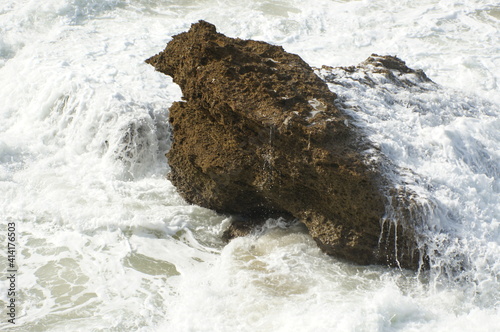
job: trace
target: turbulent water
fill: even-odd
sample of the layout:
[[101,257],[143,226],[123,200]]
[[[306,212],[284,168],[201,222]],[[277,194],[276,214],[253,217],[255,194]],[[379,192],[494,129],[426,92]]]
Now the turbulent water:
[[[262,0],[233,2],[226,0],[3,0],[0,4],[0,246],[0,329],[15,331],[500,331],[500,5],[479,0],[407,1]],[[372,72],[349,75],[336,69],[317,72],[339,96],[338,106],[350,113],[376,147],[400,170],[401,183],[417,193],[424,209],[420,243],[430,251],[430,271],[414,272],[375,266],[358,266],[323,255],[301,225],[286,227],[282,220],[270,220],[259,234],[233,240],[228,246],[219,239],[230,218],[185,203],[165,177],[169,167],[164,155],[170,144],[168,106],[182,96],[178,87],[143,61],[163,49],[172,36],[185,30],[200,18],[215,24],[220,32],[232,37],[261,40],[280,45],[316,67],[356,65],[372,53],[398,55],[412,68],[422,69],[433,82],[404,87]],[[16,324],[8,323],[9,286],[8,223],[16,227]],[[366,77],[377,84],[363,84]]]

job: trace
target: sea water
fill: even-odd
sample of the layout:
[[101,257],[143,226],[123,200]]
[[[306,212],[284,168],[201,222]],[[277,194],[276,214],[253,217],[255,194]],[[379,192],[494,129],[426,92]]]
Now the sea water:
[[[14,331],[500,331],[500,5],[494,1],[474,0],[372,1],[184,0],[3,0],[0,4],[0,303],[0,329]],[[264,41],[282,46],[315,67],[356,65],[373,53],[399,56],[412,68],[424,70],[433,81],[405,89],[372,73],[367,73],[378,85],[370,88],[360,83],[359,78],[336,72],[317,71],[339,96],[338,106],[351,114],[355,125],[363,129],[375,147],[400,170],[401,183],[417,193],[426,209],[420,240],[430,252],[430,270],[416,272],[377,266],[358,266],[322,254],[301,224],[289,225],[282,220],[270,220],[260,232],[225,243],[220,238],[231,217],[185,203],[165,176],[170,168],[164,155],[171,143],[167,108],[183,94],[170,78],[155,71],[143,61],[162,50],[174,34],[182,32],[199,19],[208,20],[227,36]],[[9,295],[9,254],[15,264],[15,295]],[[9,225],[14,225],[16,251],[8,253]],[[15,298],[15,325],[10,322],[8,304]]]

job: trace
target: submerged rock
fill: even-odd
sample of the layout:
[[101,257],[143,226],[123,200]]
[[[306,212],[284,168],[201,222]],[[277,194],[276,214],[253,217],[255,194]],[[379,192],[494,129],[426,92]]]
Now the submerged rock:
[[[416,249],[414,231],[410,223],[398,223],[406,227],[387,226],[387,207],[397,205],[404,210],[407,196],[394,189],[370,151],[374,150],[353,125],[350,117],[337,109],[334,104],[336,96],[299,56],[285,52],[283,48],[263,42],[230,38],[216,32],[215,26],[203,21],[192,25],[188,32],[174,36],[164,51],[146,60],[157,70],[172,77],[182,90],[184,100],[174,103],[170,109],[170,120],[174,135],[173,145],[167,155],[171,169],[169,178],[188,202],[241,217],[236,219],[253,221],[278,216],[301,220],[322,250],[329,254],[361,264],[384,264],[417,267],[420,259]],[[237,221],[233,228],[234,234],[239,234],[249,225]],[[389,204],[396,199],[400,204]]]

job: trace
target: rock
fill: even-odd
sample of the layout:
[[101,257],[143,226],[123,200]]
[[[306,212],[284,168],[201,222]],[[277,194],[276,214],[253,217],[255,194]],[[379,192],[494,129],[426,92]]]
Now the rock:
[[[384,222],[389,201],[397,195],[368,152],[372,148],[348,116],[337,109],[334,104],[336,96],[299,56],[285,52],[283,48],[263,42],[230,38],[216,32],[214,25],[201,21],[192,25],[188,32],[174,36],[164,51],[146,60],[157,70],[171,77],[182,88],[183,100],[173,104],[169,114],[174,136],[172,148],[167,155],[171,169],[169,178],[187,201],[219,212],[238,216],[237,220],[263,220],[267,218],[281,216],[302,221],[322,250],[331,255],[362,264],[387,264],[415,268],[419,261],[413,229],[409,227],[391,227]],[[236,235],[247,226],[234,227]]]
[[327,66],[323,66],[317,73],[325,82],[337,84],[335,74],[339,75],[343,77],[350,77],[363,85],[374,87],[380,84],[380,80],[374,79],[373,75],[378,74],[382,76],[386,82],[388,82],[395,86],[401,87],[406,89],[411,88],[421,89],[424,83],[428,83],[435,84],[426,75],[422,70],[415,70],[406,66],[405,62],[398,58],[393,56],[381,56],[373,53],[368,59],[356,66],[340,67],[335,68]]

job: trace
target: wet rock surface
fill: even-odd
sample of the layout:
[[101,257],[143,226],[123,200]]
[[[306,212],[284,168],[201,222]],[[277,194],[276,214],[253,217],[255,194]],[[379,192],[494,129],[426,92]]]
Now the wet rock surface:
[[[188,202],[236,216],[235,221],[227,236],[243,235],[256,221],[272,217],[282,217],[299,220],[305,224],[313,238],[326,253],[361,264],[385,264],[416,268],[420,259],[415,247],[415,237],[412,227],[390,227],[385,221],[389,201],[397,200],[401,209],[405,209],[407,197],[393,189],[370,153],[372,147],[352,124],[351,118],[336,108],[334,103],[336,96],[299,56],[285,52],[281,47],[257,41],[230,38],[216,32],[215,26],[200,20],[187,32],[174,36],[164,51],[146,60],[158,70],[171,77],[182,88],[183,100],[173,104],[169,114],[174,136],[173,145],[167,155],[171,169],[169,178]],[[390,70],[386,66],[395,66],[404,71],[407,67],[393,59],[383,61],[379,58],[380,70]]]

